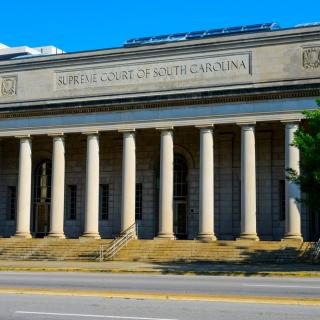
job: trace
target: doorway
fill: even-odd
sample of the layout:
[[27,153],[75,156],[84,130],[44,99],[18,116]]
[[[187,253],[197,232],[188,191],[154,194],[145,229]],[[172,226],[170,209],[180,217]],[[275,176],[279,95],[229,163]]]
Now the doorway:
[[34,219],[33,220],[34,232],[36,237],[43,237],[47,235],[49,231],[50,225],[50,216],[51,194],[51,184],[52,164],[50,160],[44,160],[39,163],[35,170],[34,181],[33,214]]

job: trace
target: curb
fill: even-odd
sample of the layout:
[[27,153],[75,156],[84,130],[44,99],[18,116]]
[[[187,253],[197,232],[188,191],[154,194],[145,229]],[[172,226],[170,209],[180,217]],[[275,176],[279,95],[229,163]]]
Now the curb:
[[312,271],[308,272],[302,271],[290,271],[286,272],[280,271],[216,271],[191,270],[189,271],[173,270],[160,270],[138,269],[113,269],[91,268],[68,268],[60,267],[62,268],[50,267],[0,267],[0,271],[14,271],[21,272],[25,271],[34,272],[79,272],[102,273],[118,273],[151,274],[157,274],[162,275],[166,274],[177,275],[189,275],[224,276],[244,276],[273,277],[273,276],[280,277],[320,277],[320,271]]
[[320,306],[320,298],[306,298],[302,299],[299,297],[279,297],[257,296],[218,295],[198,294],[187,294],[165,293],[126,291],[103,291],[64,289],[65,290],[57,289],[33,288],[0,288],[0,293],[15,294],[47,295],[70,296],[93,297],[111,298],[134,299],[143,299],[162,300],[185,301],[221,302],[251,303],[284,305],[282,304],[313,306]]

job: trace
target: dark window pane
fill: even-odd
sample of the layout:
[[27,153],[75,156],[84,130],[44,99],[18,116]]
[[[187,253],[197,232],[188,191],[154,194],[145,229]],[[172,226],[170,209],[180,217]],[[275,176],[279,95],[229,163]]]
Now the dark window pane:
[[67,185],[66,192],[66,207],[65,205],[66,211],[66,218],[69,220],[76,220],[77,216],[77,186],[75,185]]
[[8,186],[7,207],[7,216],[8,220],[15,220],[16,214],[16,186]]
[[109,185],[107,184],[101,184],[99,190],[99,210],[100,220],[106,220],[108,219],[109,199]]
[[279,180],[279,206],[280,216],[280,220],[283,221],[285,220],[285,180]]
[[142,183],[137,183],[136,186],[136,205],[135,216],[136,220],[142,220]]
[[177,153],[174,157],[174,197],[186,197],[187,195],[187,165],[186,161],[184,157],[178,154]]

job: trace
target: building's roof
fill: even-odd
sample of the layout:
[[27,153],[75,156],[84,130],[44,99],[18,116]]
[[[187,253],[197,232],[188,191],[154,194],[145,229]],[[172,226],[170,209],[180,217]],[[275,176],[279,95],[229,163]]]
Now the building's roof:
[[64,51],[53,46],[46,46],[31,48],[27,46],[11,47],[8,46],[0,43],[0,60],[15,59],[13,58],[26,57],[44,55],[48,55],[64,53]]
[[273,22],[271,23],[267,23],[250,25],[231,27],[198,31],[179,33],[147,37],[130,39],[126,41],[124,45],[125,47],[155,44],[187,40],[201,39],[215,37],[223,35],[229,35],[242,33],[255,32],[269,31],[281,29],[277,23]]

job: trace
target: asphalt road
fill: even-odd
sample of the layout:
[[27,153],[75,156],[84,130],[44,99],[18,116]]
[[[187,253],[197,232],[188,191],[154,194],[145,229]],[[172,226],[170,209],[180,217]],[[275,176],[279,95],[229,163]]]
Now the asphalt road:
[[290,297],[307,298],[320,298],[320,278],[312,278],[246,277],[204,276],[155,275],[135,274],[64,273],[24,272],[0,272],[0,288],[30,288],[53,289],[60,289],[108,291],[158,293],[193,294],[231,295],[244,296]]
[[140,320],[227,320],[299,320],[303,319],[314,320],[319,320],[320,316],[320,307],[313,306],[283,305],[257,304],[217,302],[183,301],[119,299],[110,299],[91,297],[36,296],[28,295],[0,294],[0,320],[72,320],[76,319],[85,320],[105,319]]

